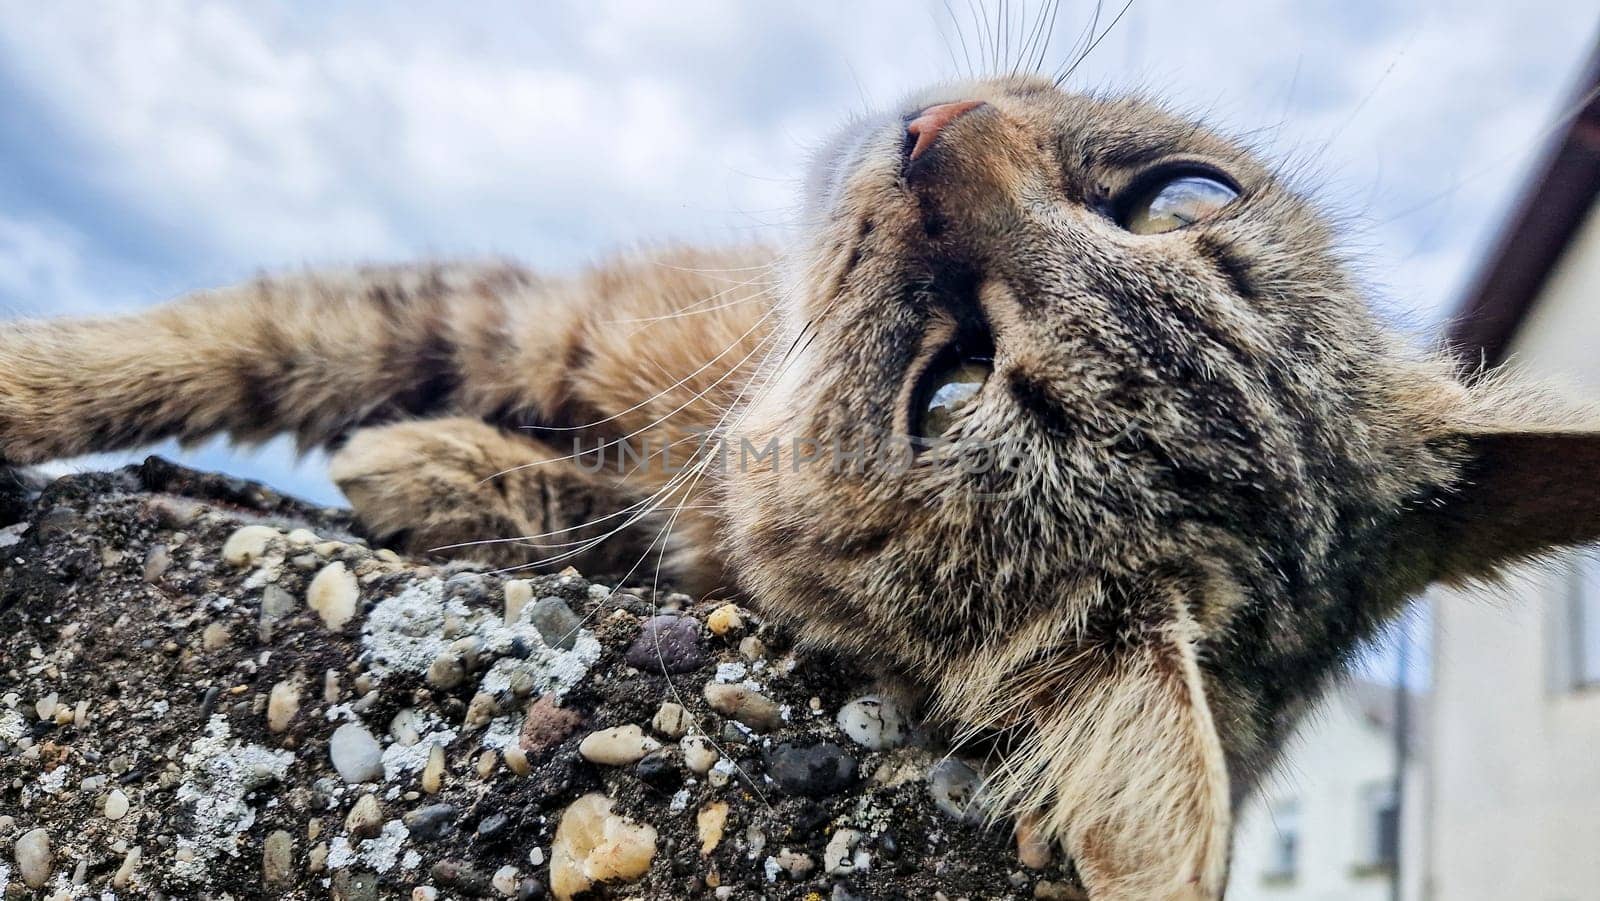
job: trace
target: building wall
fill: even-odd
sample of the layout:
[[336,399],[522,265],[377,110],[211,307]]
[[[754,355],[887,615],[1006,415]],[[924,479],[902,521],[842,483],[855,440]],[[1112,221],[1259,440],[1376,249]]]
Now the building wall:
[[[1523,568],[1494,591],[1438,594],[1435,606],[1433,733],[1429,739],[1432,792],[1429,874],[1432,899],[1440,901],[1586,901],[1600,897],[1600,690],[1570,688],[1560,665],[1572,636],[1567,626],[1571,579],[1565,564]],[[1518,368],[1562,380],[1600,401],[1600,216],[1591,213],[1514,342],[1512,361]]]
[[[1370,786],[1387,786],[1392,780],[1394,759],[1393,738],[1387,727],[1369,720],[1354,693],[1343,691],[1330,694],[1304,726],[1278,772],[1240,812],[1232,863],[1228,901],[1387,901],[1390,897],[1390,876],[1386,870],[1373,870],[1367,849],[1373,837],[1366,794]],[[1274,879],[1272,850],[1280,832],[1270,810],[1287,799],[1299,802],[1299,862],[1293,880]],[[1414,798],[1418,784],[1407,787]],[[1402,837],[1402,848],[1411,844]]]

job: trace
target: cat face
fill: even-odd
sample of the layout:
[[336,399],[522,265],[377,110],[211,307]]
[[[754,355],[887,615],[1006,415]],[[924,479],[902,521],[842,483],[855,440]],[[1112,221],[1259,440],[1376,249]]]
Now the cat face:
[[[959,647],[974,647],[1060,603],[1060,585],[1148,580],[1159,570],[1231,582],[1270,570],[1305,574],[1326,558],[1338,510],[1318,493],[1321,484],[1358,482],[1387,497],[1408,487],[1373,434],[1377,371],[1389,344],[1346,278],[1319,218],[1242,148],[1137,101],[1084,99],[1030,78],[956,85],[923,94],[882,119],[859,122],[818,159],[806,200],[807,240],[792,253],[790,287],[781,302],[788,352],[743,418],[740,433],[755,445],[811,443],[816,462],[785,460],[733,476],[755,570],[803,571],[812,597],[827,593],[837,630],[855,633],[863,620],[918,623],[929,635],[894,646],[898,664],[914,669]],[[920,150],[906,126],[923,108],[952,101],[977,101]],[[1189,604],[1202,629],[1220,628],[1240,599],[1237,584]],[[1229,572],[1240,547],[1253,548],[1248,574]],[[893,586],[894,599],[877,598],[862,582]]]
[[[995,796],[1015,809],[1042,810],[1046,827],[1065,839],[1094,897],[1172,897],[1221,891],[1229,800],[1256,778],[1317,686],[1413,592],[1433,579],[1481,574],[1498,561],[1600,532],[1595,515],[1567,516],[1541,540],[1519,544],[1491,522],[1507,510],[1481,452],[1505,432],[1566,431],[1567,413],[1517,423],[1499,393],[1468,389],[1445,364],[1417,357],[1381,327],[1337,256],[1325,220],[1245,148],[1139,100],[1086,98],[1027,77],[945,85],[849,127],[818,158],[807,183],[801,238],[790,251],[775,352],[727,437],[740,452],[720,487],[731,562],[763,607],[794,619],[807,639],[857,652],[932,695],[934,712],[962,725],[963,736],[999,735],[1014,745]],[[1476,571],[1457,558],[1469,534],[1486,536]],[[1495,514],[1461,517],[1459,499],[1477,496]],[[1529,457],[1516,446],[1494,468],[1512,473]]]

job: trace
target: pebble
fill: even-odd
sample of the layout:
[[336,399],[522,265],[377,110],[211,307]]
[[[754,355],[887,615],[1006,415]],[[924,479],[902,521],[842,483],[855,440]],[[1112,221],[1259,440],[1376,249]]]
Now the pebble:
[[508,768],[515,774],[519,776],[526,776],[531,770],[531,764],[525,751],[518,742],[514,741],[503,748],[503,755]]
[[836,718],[837,725],[851,740],[871,750],[884,750],[894,748],[904,744],[908,733],[906,719],[895,702],[888,698],[871,695],[852,700],[841,708]]
[[491,722],[498,713],[498,703],[492,694],[485,692],[479,692],[474,695],[469,704],[465,716],[465,725],[469,728],[480,728]]
[[677,703],[666,701],[660,706],[652,719],[652,728],[661,735],[674,739],[680,738],[687,733],[694,721],[686,709]]
[[112,879],[112,886],[119,890],[127,888],[139,866],[142,859],[142,846],[134,846],[127,852]]
[[457,859],[445,859],[434,864],[430,871],[434,879],[447,887],[458,890],[462,895],[473,897],[487,895],[491,889],[490,878],[464,861]]
[[164,575],[171,565],[171,555],[167,544],[155,544],[150,547],[146,554],[143,565],[143,577],[146,582],[155,583]]
[[680,743],[685,765],[690,771],[700,775],[706,774],[716,763],[720,756],[710,739],[702,735],[694,735],[683,738]]
[[515,866],[505,865],[496,870],[491,880],[492,887],[501,894],[508,897],[514,896],[517,891],[519,871]]
[[270,691],[266,711],[266,718],[269,731],[279,733],[285,732],[300,708],[300,687],[292,680],[284,680],[275,684]]
[[929,774],[929,792],[936,806],[952,818],[976,823],[983,819],[983,813],[976,799],[982,784],[982,778],[974,769],[962,761],[952,758],[946,758],[934,765]]
[[701,857],[708,857],[721,842],[729,812],[729,805],[722,801],[714,801],[706,805],[699,810],[696,821]]
[[837,829],[830,838],[823,852],[823,866],[827,873],[838,875],[847,875],[855,871],[854,851],[862,836],[859,831],[852,829]]
[[107,795],[103,804],[103,813],[106,818],[112,821],[121,820],[128,813],[130,805],[126,794],[119,789],[112,789]]
[[582,716],[574,711],[557,707],[553,694],[547,694],[531,705],[526,712],[521,732],[521,742],[525,750],[539,751],[562,742],[582,724]]
[[665,614],[655,616],[646,621],[640,635],[630,646],[626,654],[626,662],[638,670],[659,674],[678,674],[693,671],[705,663],[700,626],[693,617]]
[[420,731],[425,721],[415,708],[407,707],[397,711],[390,721],[389,732],[395,743],[403,747],[410,747],[416,745],[421,739]]
[[527,580],[516,579],[506,581],[503,588],[504,604],[504,624],[509,626],[517,622],[520,618],[522,611],[532,599],[533,591],[531,582]]
[[568,899],[588,890],[597,882],[634,880],[646,873],[656,852],[657,831],[649,825],[635,824],[613,813],[611,799],[603,794],[591,793],[576,800],[563,811],[551,848],[550,859],[550,888],[557,898]]
[[48,833],[42,828],[36,828],[24,834],[16,840],[13,851],[19,874],[26,885],[33,889],[40,889],[48,882],[53,866],[53,855]]
[[285,886],[291,881],[293,869],[293,837],[289,832],[279,829],[269,833],[263,844],[262,870],[264,883],[269,886]]
[[719,713],[732,718],[757,731],[766,732],[782,724],[781,710],[778,705],[761,693],[743,685],[708,683],[702,691],[708,704]]
[[534,877],[526,877],[518,884],[516,897],[521,901],[538,901],[548,896],[548,891],[543,882]]
[[449,690],[455,688],[465,680],[467,673],[466,662],[461,655],[449,649],[440,652],[430,664],[424,676],[429,685],[442,690]]
[[708,628],[717,636],[724,636],[740,630],[744,627],[744,622],[739,609],[736,605],[730,603],[721,606],[712,611],[706,620]]
[[536,602],[529,614],[529,620],[537,630],[547,646],[563,650],[573,650],[583,622],[560,597],[545,597]]
[[435,744],[430,750],[428,760],[424,767],[420,781],[422,789],[429,794],[435,794],[441,789],[445,766],[445,756],[443,747]]
[[258,635],[264,644],[271,641],[277,623],[295,611],[298,602],[294,595],[277,584],[269,584],[263,589],[261,605],[258,621]]
[[739,655],[747,661],[753,662],[764,657],[766,653],[765,644],[758,637],[751,635],[742,639],[738,646]]
[[681,783],[681,776],[671,751],[659,750],[646,755],[638,762],[635,773],[642,782],[660,791],[671,791]]
[[431,886],[417,886],[412,889],[411,896],[412,901],[435,901],[438,897],[438,890]]
[[331,898],[335,901],[377,901],[378,878],[376,873],[361,871],[340,872],[335,878]]
[[276,528],[260,525],[246,525],[235,530],[225,541],[221,551],[222,558],[226,563],[238,567],[249,566],[264,556],[269,543],[280,537],[280,533]]
[[804,879],[814,870],[816,863],[809,855],[786,848],[782,848],[774,858],[778,866],[788,873],[792,879],[799,881]]
[[230,641],[230,635],[227,627],[220,623],[214,622],[207,625],[202,632],[201,638],[202,648],[207,651],[215,651],[227,646]]
[[504,833],[510,824],[510,816],[503,812],[497,812],[483,818],[479,823],[476,831],[478,836],[488,839],[492,839]]
[[311,581],[306,593],[307,605],[318,614],[327,628],[333,631],[339,631],[354,617],[359,597],[359,589],[357,579],[342,562],[336,561],[325,566]]
[[629,724],[593,732],[584,738],[578,748],[580,755],[592,762],[609,766],[620,766],[634,763],[661,747],[658,741],[646,735],[638,725]]
[[362,838],[371,838],[379,835],[384,819],[383,812],[376,796],[370,792],[361,796],[352,806],[345,820],[346,830],[352,835]]
[[406,813],[402,819],[412,838],[420,842],[431,842],[440,840],[455,833],[458,810],[454,805],[447,803],[436,803]]
[[1035,870],[1043,870],[1051,865],[1053,858],[1053,843],[1040,831],[1037,814],[1024,814],[1018,817],[1015,833],[1018,858],[1025,867]]
[[299,547],[309,547],[315,545],[321,540],[314,531],[303,527],[299,527],[288,531],[286,538],[289,544]]
[[834,742],[802,739],[781,743],[767,753],[767,766],[771,777],[787,794],[818,798],[830,796],[846,788],[855,782],[857,775],[857,762],[849,753]]
[[362,724],[351,722],[342,725],[334,731],[329,743],[329,751],[334,767],[347,784],[378,781],[383,778],[382,751],[378,742]]

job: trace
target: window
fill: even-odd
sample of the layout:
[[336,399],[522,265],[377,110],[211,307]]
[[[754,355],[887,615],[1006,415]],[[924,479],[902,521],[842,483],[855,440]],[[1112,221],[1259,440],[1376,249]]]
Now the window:
[[1557,652],[1565,656],[1566,664],[1562,669],[1562,688],[1600,687],[1600,561],[1591,554],[1579,554],[1572,557],[1564,628],[1556,631]]
[[1275,802],[1269,809],[1275,830],[1269,850],[1266,875],[1269,880],[1286,881],[1295,878],[1299,860],[1301,821],[1298,799],[1286,799]]
[[1362,857],[1356,864],[1372,868],[1389,868],[1394,866],[1398,858],[1400,835],[1399,809],[1392,782],[1370,783],[1362,790],[1361,807],[1363,817],[1361,826],[1362,832],[1358,846]]

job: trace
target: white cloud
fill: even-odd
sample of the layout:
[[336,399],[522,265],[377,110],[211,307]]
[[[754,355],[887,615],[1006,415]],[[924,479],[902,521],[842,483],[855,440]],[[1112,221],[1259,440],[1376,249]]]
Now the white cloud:
[[[173,0],[124,0],[95,7],[0,2],[0,87],[25,102],[8,117],[30,136],[19,145],[63,170],[76,202],[64,206],[46,189],[10,184],[34,208],[0,213],[0,305],[8,312],[74,311],[152,299],[169,285],[197,287],[264,268],[334,260],[507,252],[543,266],[565,267],[651,239],[733,241],[782,235],[807,152],[854,111],[890,103],[929,80],[952,76],[963,53],[942,0],[760,4],[715,0],[475,5],[471,11],[372,4],[288,7]],[[1374,0],[1200,4],[1178,0],[1140,0],[1073,78],[1077,86],[1141,86],[1266,144],[1272,152],[1321,174],[1320,197],[1357,220],[1350,239],[1385,295],[1427,321],[1442,312],[1506,203],[1593,33],[1595,11],[1583,2],[1448,0],[1401,6]],[[1089,0],[1063,0],[1051,62],[1062,60],[1089,16]],[[979,34],[959,0],[952,4],[973,55]],[[7,184],[0,154],[0,199]]]

